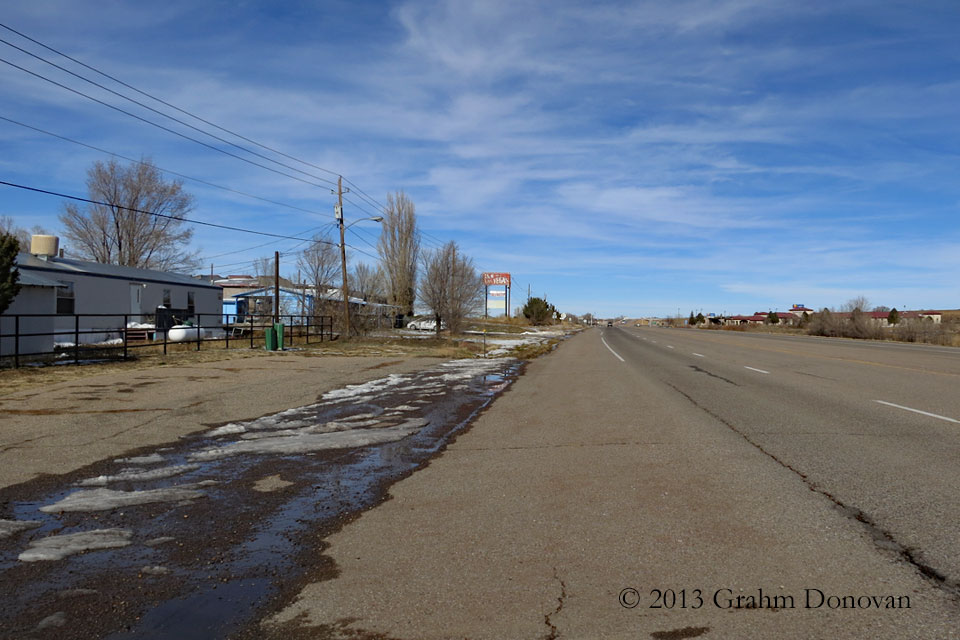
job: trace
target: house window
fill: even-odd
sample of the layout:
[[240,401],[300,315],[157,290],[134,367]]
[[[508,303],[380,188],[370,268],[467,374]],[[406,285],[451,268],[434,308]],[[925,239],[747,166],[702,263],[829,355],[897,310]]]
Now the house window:
[[167,308],[171,308],[171,289],[163,289],[163,300],[162,304]]
[[191,316],[195,314],[195,292],[191,291],[187,291],[187,314]]
[[67,315],[71,315],[75,313],[75,305],[74,286],[72,282],[64,285],[56,287],[56,310],[57,314]]

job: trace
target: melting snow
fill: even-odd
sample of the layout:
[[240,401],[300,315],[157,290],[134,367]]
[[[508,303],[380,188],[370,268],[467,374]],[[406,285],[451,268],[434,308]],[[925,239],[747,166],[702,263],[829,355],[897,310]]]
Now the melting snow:
[[170,569],[166,567],[154,565],[155,566],[145,566],[140,569],[140,574],[151,575],[164,575],[170,573]]
[[39,521],[24,521],[0,519],[0,539],[6,538],[26,530],[40,527],[43,524]]
[[150,455],[127,458],[116,459],[114,462],[128,464],[142,464],[142,465],[158,463],[164,460],[163,456],[156,454],[150,454]]
[[201,467],[197,464],[186,464],[154,469],[147,471],[125,470],[115,475],[103,475],[93,478],[89,478],[84,480],[79,483],[80,486],[104,486],[109,483],[113,482],[128,481],[146,481],[160,479],[170,477],[198,469]]
[[54,504],[41,507],[40,512],[53,513],[83,511],[98,511],[157,502],[178,501],[188,500],[206,496],[203,492],[194,488],[195,484],[142,491],[120,491],[108,489],[87,489],[76,491]]
[[211,460],[241,454],[289,454],[306,453],[331,449],[350,448],[397,441],[421,429],[427,422],[422,419],[413,419],[396,426],[379,429],[354,429],[329,433],[313,433],[307,430],[301,430],[295,434],[238,441],[228,445],[192,454],[189,459],[198,461]]
[[29,548],[18,556],[20,561],[27,562],[50,560],[58,560],[68,556],[91,550],[125,547],[129,545],[132,532],[124,529],[103,529],[97,530],[49,537],[31,542]]
[[386,390],[391,387],[396,386],[409,380],[409,376],[398,374],[392,374],[384,378],[374,380],[361,384],[349,385],[343,388],[330,391],[321,396],[323,400],[334,400],[357,399],[357,396],[369,396]]

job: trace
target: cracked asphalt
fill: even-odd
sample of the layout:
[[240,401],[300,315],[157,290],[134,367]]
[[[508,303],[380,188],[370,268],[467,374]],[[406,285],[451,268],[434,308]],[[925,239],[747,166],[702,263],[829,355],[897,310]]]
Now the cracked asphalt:
[[[305,638],[935,638],[958,638],[956,425],[940,418],[956,417],[956,396],[943,398],[960,372],[955,353],[889,351],[826,341],[780,342],[728,333],[614,329],[586,331],[528,365],[527,371],[430,465],[391,487],[389,499],[327,538],[324,554],[332,569],[324,578],[305,586],[282,611],[261,621],[262,637]],[[924,415],[895,407],[927,408]]]

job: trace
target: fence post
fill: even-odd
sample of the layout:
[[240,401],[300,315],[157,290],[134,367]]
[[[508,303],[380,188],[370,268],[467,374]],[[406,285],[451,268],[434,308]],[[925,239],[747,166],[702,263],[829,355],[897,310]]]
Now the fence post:
[[14,360],[15,368],[19,368],[19,356],[20,324],[20,316],[15,314],[14,319],[15,326],[15,330],[14,355]]
[[168,328],[164,328],[163,331],[163,353],[166,357],[167,353]]
[[128,333],[127,329],[128,323],[128,315],[124,313],[123,320],[123,359],[126,360],[128,356]]
[[75,365],[79,365],[79,315],[74,313],[75,317],[74,340],[74,345]]
[[201,347],[201,342],[202,320],[202,314],[197,314],[197,333],[196,331],[197,339],[197,351],[200,351]]
[[249,316],[250,320],[250,348],[252,349],[254,348],[253,327],[254,327],[253,322],[253,316],[251,315]]
[[225,349],[229,351],[229,342],[231,327],[230,329],[229,315],[226,316],[227,321],[224,325],[225,335]]

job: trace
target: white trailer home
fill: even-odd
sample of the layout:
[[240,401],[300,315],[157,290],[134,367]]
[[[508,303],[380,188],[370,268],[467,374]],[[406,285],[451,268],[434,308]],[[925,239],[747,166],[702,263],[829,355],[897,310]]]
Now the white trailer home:
[[[127,324],[133,322],[152,322],[158,306],[179,310],[180,321],[189,319],[204,326],[221,326],[222,288],[185,275],[64,258],[57,255],[57,238],[35,236],[29,253],[17,254],[22,290],[0,319],[0,334],[13,334],[17,323],[20,333],[34,334],[56,332],[56,336],[35,336],[29,344],[22,336],[18,353],[51,352],[55,343],[74,343],[79,330],[79,343],[92,343],[122,337]],[[0,356],[14,354],[13,338],[4,337],[0,346]]]

